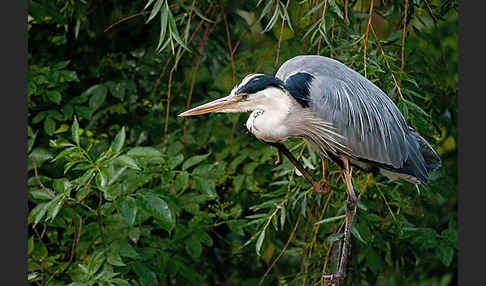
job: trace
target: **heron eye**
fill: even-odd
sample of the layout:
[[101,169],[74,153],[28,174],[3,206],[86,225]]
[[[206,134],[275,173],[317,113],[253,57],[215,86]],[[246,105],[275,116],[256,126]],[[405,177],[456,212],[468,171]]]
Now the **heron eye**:
[[242,94],[241,97],[242,95],[242,99],[246,100],[248,98],[248,94]]

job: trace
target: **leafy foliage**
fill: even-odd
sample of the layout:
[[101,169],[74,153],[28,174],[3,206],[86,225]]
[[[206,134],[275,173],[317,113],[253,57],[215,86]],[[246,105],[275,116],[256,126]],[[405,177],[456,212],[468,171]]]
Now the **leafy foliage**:
[[[407,121],[433,145],[443,159],[443,166],[432,174],[429,186],[419,186],[353,170],[353,184],[359,198],[353,233],[352,253],[345,285],[455,285],[457,276],[457,1],[437,0],[399,1],[330,0],[318,1],[185,1],[151,0],[114,3],[103,1],[29,0],[28,135],[28,187],[29,195],[28,280],[31,285],[311,285],[321,283],[321,274],[334,272],[343,234],[346,193],[341,171],[332,161],[327,172],[332,193],[324,196],[313,193],[311,187],[288,160],[274,168],[275,153],[273,149],[245,134],[246,116],[222,114],[203,116],[188,120],[175,116],[189,107],[223,96],[248,73],[259,72],[273,74],[280,63],[298,54],[320,54],[337,59],[366,76],[388,94],[403,113]],[[316,177],[323,171],[318,155],[299,140],[291,140],[285,144]]]

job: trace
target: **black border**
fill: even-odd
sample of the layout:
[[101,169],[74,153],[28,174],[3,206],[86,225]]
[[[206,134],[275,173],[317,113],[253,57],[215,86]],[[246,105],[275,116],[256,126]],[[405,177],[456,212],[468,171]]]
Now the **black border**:
[[459,187],[458,194],[458,233],[459,237],[458,266],[458,285],[484,285],[484,254],[486,254],[485,244],[484,227],[485,191],[482,181],[485,177],[484,168],[486,142],[483,138],[486,130],[485,109],[486,104],[484,102],[485,94],[484,85],[486,81],[484,56],[485,50],[484,37],[485,1],[460,1],[459,5],[458,28],[459,39],[458,54],[459,60],[458,69],[459,83],[458,94],[459,128],[458,159],[459,163],[458,182]]
[[8,1],[3,3],[10,5],[2,5],[3,11],[0,23],[2,39],[1,50],[2,59],[1,63],[2,111],[0,115],[2,126],[0,133],[2,145],[2,180],[1,189],[2,197],[0,211],[0,216],[2,220],[2,233],[0,243],[2,250],[1,284],[10,285],[27,285],[27,190],[27,158],[26,154],[27,146],[27,33],[27,1]]

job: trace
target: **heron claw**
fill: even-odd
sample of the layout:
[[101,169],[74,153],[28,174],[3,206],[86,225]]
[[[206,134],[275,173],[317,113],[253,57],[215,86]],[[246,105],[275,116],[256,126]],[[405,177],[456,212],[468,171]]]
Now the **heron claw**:
[[319,180],[321,181],[316,181],[312,182],[313,186],[313,191],[318,194],[327,194],[330,192],[329,187],[329,185],[323,180]]
[[337,274],[323,275],[322,278],[322,280],[331,282],[331,283],[326,285],[332,286],[336,286],[340,285],[340,280],[344,279],[344,274],[340,273]]

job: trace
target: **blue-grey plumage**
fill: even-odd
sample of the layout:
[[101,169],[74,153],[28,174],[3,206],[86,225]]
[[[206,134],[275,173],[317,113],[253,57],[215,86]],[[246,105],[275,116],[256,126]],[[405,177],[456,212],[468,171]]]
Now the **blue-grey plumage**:
[[308,55],[310,56],[298,56],[285,62],[276,73],[276,77],[285,82],[292,78],[294,74],[305,72],[312,75],[309,96],[310,107],[320,119],[331,124],[336,128],[336,132],[343,136],[345,145],[351,150],[352,155],[351,162],[365,169],[376,167],[382,170],[389,177],[397,176],[415,183],[427,183],[430,171],[440,166],[440,159],[436,153],[424,139],[410,127],[406,123],[405,119],[391,99],[373,83],[354,70],[335,60],[325,57]]
[[366,171],[379,170],[389,178],[401,178],[414,183],[427,183],[430,172],[440,166],[440,158],[424,138],[408,126],[403,116],[390,98],[374,84],[358,73],[338,61],[326,57],[313,55],[296,56],[283,63],[275,76],[258,74],[249,75],[225,97],[182,113],[181,117],[212,112],[238,112],[253,111],[247,122],[247,129],[259,139],[268,142],[281,142],[291,138],[302,138],[322,156],[329,158],[341,164],[340,156],[345,155],[352,164]]

